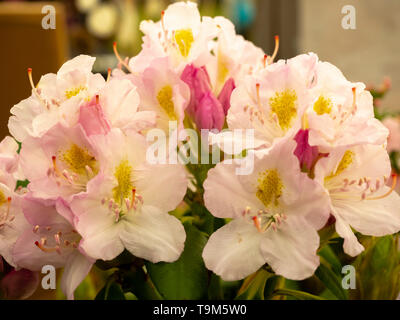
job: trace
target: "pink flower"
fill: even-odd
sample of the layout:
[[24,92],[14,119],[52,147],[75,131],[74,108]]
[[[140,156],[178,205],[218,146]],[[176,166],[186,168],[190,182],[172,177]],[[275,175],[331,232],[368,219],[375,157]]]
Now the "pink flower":
[[80,283],[87,275],[95,261],[82,253],[78,247],[81,238],[73,226],[73,222],[62,200],[52,201],[45,201],[33,198],[29,195],[24,198],[23,203],[23,210],[26,217],[30,224],[18,239],[13,250],[13,258],[18,266],[34,271],[41,271],[44,265],[51,265],[57,268],[64,268],[63,275],[61,281],[61,288],[68,299],[73,299],[73,295],[75,290]]
[[225,116],[226,116],[230,107],[230,99],[232,91],[235,89],[235,84],[233,78],[229,78],[225,83],[221,91],[218,96],[218,99],[220,102],[222,104]]
[[391,174],[390,159],[383,145],[359,145],[349,148],[338,148],[330,152],[329,156],[318,161],[315,170],[315,178],[325,189],[330,198],[330,210],[336,221],[336,231],[344,240],[343,248],[346,253],[352,256],[357,255],[365,249],[358,241],[352,229],[366,235],[378,237],[398,232],[400,228],[400,196],[394,191],[395,185],[395,179],[391,188],[385,185]]
[[190,94],[188,86],[181,80],[176,72],[170,67],[170,60],[168,57],[153,59],[151,66],[145,69],[136,81],[138,82],[138,90],[140,98],[140,106],[139,111],[154,112],[157,116],[156,127],[168,132],[170,121],[176,121],[178,129],[183,129],[183,122],[185,115],[185,110],[190,98]]
[[87,182],[91,179],[98,173],[99,167],[95,151],[85,132],[80,124],[70,128],[57,124],[41,137],[37,138],[29,137],[23,142],[20,154],[21,168],[26,177],[30,182],[28,187],[35,197],[45,199],[56,199],[61,196],[67,199],[74,194],[85,191]]
[[[187,65],[182,73],[181,78],[190,88],[191,92],[191,97],[189,106],[187,112],[193,119],[198,129],[214,129],[221,130],[225,120],[225,116],[224,109],[221,103],[211,91],[211,86],[208,74],[205,68],[197,68],[192,65]],[[228,89],[233,87],[229,84],[223,93],[222,98],[226,104],[227,95],[231,96]]]
[[316,65],[313,84],[309,91],[311,98],[310,104],[305,113],[305,117],[307,121],[307,126],[310,130],[309,135],[309,143],[313,146],[319,146],[325,148],[344,147],[359,144],[381,144],[385,143],[389,131],[383,126],[381,122],[374,117],[372,94],[365,90],[365,85],[361,83],[352,83],[347,80],[339,69],[327,62],[319,62]]
[[294,153],[300,161],[300,167],[305,169],[310,170],[318,156],[319,152],[318,151],[318,147],[314,146],[310,146],[308,142],[309,130],[303,130],[299,130],[294,139],[298,143]]
[[63,123],[64,125],[71,126],[75,125],[78,121],[79,109],[81,103],[91,99],[104,85],[105,81],[101,74],[93,74],[91,70],[96,58],[85,55],[80,55],[62,65],[57,74],[47,74],[41,77],[39,83],[35,86],[32,80],[31,68],[28,72],[32,88],[32,96],[15,105],[11,110],[12,115],[9,120],[8,126],[11,134],[19,141],[23,142],[28,136],[39,137],[57,123]]
[[233,90],[230,102],[231,106],[228,112],[227,121],[229,129],[254,129],[254,136],[255,138],[254,147],[270,147],[279,139],[283,137],[293,137],[301,127],[302,123],[302,115],[304,111],[309,106],[311,97],[309,88],[313,78],[313,74],[317,60],[317,56],[313,54],[304,54],[285,61],[281,60],[255,72],[252,76],[246,76],[244,80]]
[[388,152],[395,151],[399,151],[400,149],[400,119],[395,117],[386,117],[382,122],[385,127],[389,130],[389,134],[387,142],[387,148]]
[[78,123],[80,124],[85,131],[87,136],[95,134],[107,134],[110,130],[110,125],[105,117],[102,109],[100,105],[98,99],[98,95],[96,98],[85,104],[80,107],[80,111]]
[[144,137],[131,131],[125,134],[118,129],[112,129],[108,135],[92,136],[93,142],[98,152],[102,173],[88,183],[87,191],[73,197],[70,206],[77,218],[76,225],[78,232],[82,235],[81,248],[90,256],[96,259],[111,260],[120,254],[125,248],[134,255],[153,262],[164,261],[175,261],[180,255],[183,249],[185,238],[184,229],[180,221],[167,213],[176,208],[185,195],[188,183],[184,167],[179,164],[151,165],[146,160],[146,151],[147,145]]
[[311,276],[319,265],[319,259],[316,253],[319,245],[318,229],[324,226],[329,216],[329,203],[323,189],[305,174],[300,172],[298,160],[294,154],[295,142],[291,140],[282,140],[267,151],[248,152],[254,155],[254,172],[246,176],[238,176],[235,172],[236,166],[225,161],[210,170],[204,185],[205,192],[204,199],[206,207],[214,216],[222,218],[233,218],[233,220],[212,234],[203,251],[203,257],[206,267],[228,281],[239,280],[256,271],[267,262],[276,273],[290,279],[301,280]]

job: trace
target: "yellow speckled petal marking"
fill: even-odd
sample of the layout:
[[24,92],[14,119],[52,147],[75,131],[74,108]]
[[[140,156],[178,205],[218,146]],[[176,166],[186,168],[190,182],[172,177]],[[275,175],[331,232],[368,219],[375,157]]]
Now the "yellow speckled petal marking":
[[267,207],[273,206],[275,207],[279,205],[279,199],[282,194],[283,186],[282,182],[276,169],[272,170],[267,170],[261,173],[260,174],[258,181],[259,182],[257,190],[256,195],[261,202]]
[[270,98],[270,101],[269,101],[272,113],[276,114],[279,122],[280,127],[284,130],[290,129],[292,120],[296,117],[297,111],[296,107],[297,97],[297,93],[293,90],[286,90],[281,92],[276,92],[274,96]]

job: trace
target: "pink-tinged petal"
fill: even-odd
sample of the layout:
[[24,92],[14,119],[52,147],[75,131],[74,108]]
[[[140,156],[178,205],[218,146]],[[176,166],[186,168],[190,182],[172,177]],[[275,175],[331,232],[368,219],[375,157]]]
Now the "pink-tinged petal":
[[300,129],[294,138],[297,143],[296,149],[295,149],[294,153],[297,157],[299,159],[301,168],[304,168],[309,171],[317,158],[319,153],[318,151],[318,147],[314,146],[310,146],[308,142],[309,130]]
[[227,281],[239,280],[256,271],[266,262],[261,253],[260,246],[260,242],[263,234],[258,232],[254,225],[241,219],[236,219],[219,229],[211,235],[206,245],[202,254],[206,267]]
[[62,277],[61,282],[61,289],[66,296],[70,300],[74,300],[74,291],[85,278],[87,276],[91,269],[95,260],[89,259],[76,250],[73,254],[70,255],[66,263]]
[[96,59],[97,58],[86,55],[80,55],[63,64],[57,73],[58,78],[59,77],[76,70],[78,70],[86,74],[91,73],[92,67]]
[[218,164],[215,168],[209,170],[207,178],[204,183],[204,187],[205,191],[204,196],[204,201],[207,208],[214,216],[222,218],[236,218],[241,217],[246,207],[258,208],[260,205],[259,201],[254,192],[244,186],[235,171],[237,167],[235,165],[224,162]]
[[[70,248],[67,250],[61,250],[62,254],[55,252],[57,251],[47,252],[42,251],[37,245],[41,240],[41,238],[46,237],[49,242],[54,242],[53,238],[55,233],[59,231],[63,233],[70,232],[71,230],[67,230],[63,224],[58,224],[54,225],[51,225],[51,231],[35,232],[33,230],[33,226],[24,231],[17,241],[13,249],[13,257],[17,266],[35,271],[40,271],[44,265],[53,265],[56,269],[64,266],[69,253],[74,249]],[[46,244],[51,248],[54,244],[54,243],[50,244]],[[39,230],[45,229],[43,228]]]
[[389,129],[389,135],[387,143],[387,148],[388,152],[400,150],[400,118],[398,117],[387,117],[389,118],[385,118],[382,122],[385,127]]
[[[175,209],[183,199],[188,185],[187,174],[184,166],[180,164],[168,164],[164,165],[160,164],[152,165],[146,163],[142,170],[138,170],[135,174],[136,182],[135,186],[137,191],[143,198],[144,203],[147,205],[153,206],[158,208],[164,212],[168,212]],[[167,192],[166,188],[170,188],[174,192]]]
[[178,259],[184,248],[184,244],[186,236],[183,226],[180,221],[173,216],[162,212],[157,208],[148,206],[144,206],[141,211],[128,216],[123,228],[119,235],[126,249],[134,255],[145,259],[155,263],[162,261],[168,262],[172,262]]
[[278,227],[276,231],[270,228],[266,231],[261,242],[261,248],[262,254],[267,263],[271,266],[275,273],[289,279],[296,280],[302,280],[312,276],[319,265],[319,258],[316,253],[319,246],[319,236],[315,229],[302,217],[290,216]]
[[[373,200],[365,199],[367,200],[350,200],[352,199],[333,200],[333,203],[335,210],[340,216],[344,220],[356,230],[364,234],[379,237],[386,235],[397,233],[400,229],[400,196],[394,191],[384,198]],[[390,188],[386,187],[383,188],[381,193],[382,195],[388,192]]]
[[339,216],[335,214],[336,221],[335,225],[336,231],[340,237],[342,237],[344,240],[343,246],[344,252],[351,256],[356,256],[361,253],[364,249],[364,247],[359,243],[357,238],[354,234],[349,224]]
[[218,100],[219,100],[223,108],[225,116],[227,115],[228,111],[230,108],[230,99],[232,92],[235,88],[235,83],[233,78],[229,78],[225,83],[221,91],[218,96]]
[[17,271],[13,270],[6,275],[1,281],[0,285],[0,289],[4,294],[6,299],[26,299],[30,297],[35,291],[39,284],[39,276],[37,272],[33,272],[26,269],[22,269]]
[[75,216],[70,207],[68,202],[65,200],[61,198],[60,198],[58,199],[57,199],[55,204],[56,208],[56,210],[60,216],[61,216],[65,219],[73,226],[74,226]]
[[82,125],[83,128],[88,136],[96,134],[107,134],[110,130],[110,126],[106,118],[100,105],[94,98],[93,100],[85,104],[80,107],[80,111],[78,123]]
[[[124,250],[124,246],[120,239],[122,228],[121,224],[115,223],[115,219],[112,219],[107,226],[103,225],[96,225],[98,231],[97,233],[93,232],[87,235],[83,234],[83,238],[80,243],[80,247],[84,252],[88,256],[94,259],[111,260],[117,257]],[[78,231],[82,230],[84,224],[88,223],[84,216],[79,217]],[[92,219],[89,223],[94,223]]]
[[34,198],[29,194],[22,199],[22,209],[26,219],[33,226],[39,225],[40,226],[48,226],[52,224],[65,223],[66,221],[59,215],[54,206],[54,201],[45,200]]

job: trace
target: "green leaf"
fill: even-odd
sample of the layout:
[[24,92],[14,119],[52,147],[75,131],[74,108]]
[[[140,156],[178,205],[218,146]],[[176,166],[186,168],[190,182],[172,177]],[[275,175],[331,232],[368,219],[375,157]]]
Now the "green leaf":
[[125,296],[123,291],[120,285],[114,281],[113,277],[112,279],[108,280],[105,286],[100,291],[95,298],[95,300],[125,300]]
[[242,286],[239,291],[237,297],[234,299],[241,300],[264,300],[264,292],[266,283],[269,278],[273,276],[273,274],[267,271],[263,267],[255,273],[247,277],[244,281]]
[[146,267],[151,278],[159,292],[167,299],[175,300],[178,299],[190,299],[192,300],[205,298],[207,296],[208,282],[208,273],[205,267],[202,257],[202,252],[208,238],[194,226],[188,223],[184,225],[187,237],[184,250],[181,256],[176,262],[170,263],[161,262],[156,264],[150,263],[146,263]]
[[330,290],[332,294],[336,296],[339,299],[344,300],[348,300],[348,291],[344,290],[341,284],[341,277],[332,270],[327,262],[321,257],[321,263],[315,273],[316,277],[324,284],[326,288]]
[[141,267],[135,267],[129,270],[120,269],[117,273],[119,281],[122,285],[123,292],[131,292],[140,300],[162,300],[163,298],[157,290],[154,284],[151,280],[148,274],[147,275]]
[[17,180],[16,187],[16,189],[20,188],[18,187],[25,188],[28,186],[29,182],[29,180]]
[[339,259],[336,254],[329,245],[325,245],[318,253],[319,256],[323,258],[327,262],[328,262],[332,269],[336,274],[341,274],[342,269],[342,265]]
[[129,251],[125,250],[122,253],[112,260],[107,261],[101,260],[97,260],[95,266],[102,270],[107,270],[118,267],[123,267],[127,266],[129,267],[132,265],[141,266],[144,264],[143,260],[132,255]]
[[273,294],[274,296],[281,295],[286,296],[290,296],[295,298],[299,300],[326,300],[322,298],[321,297],[310,294],[306,292],[290,289],[285,288],[281,288],[276,290],[275,290]]

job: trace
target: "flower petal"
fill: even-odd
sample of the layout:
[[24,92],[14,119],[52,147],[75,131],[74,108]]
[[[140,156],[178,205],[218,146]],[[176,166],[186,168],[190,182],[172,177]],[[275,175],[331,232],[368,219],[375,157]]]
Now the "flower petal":
[[319,236],[315,229],[302,217],[289,216],[276,231],[270,228],[266,232],[261,242],[261,250],[264,258],[276,273],[292,280],[302,280],[312,276],[319,264],[319,258],[316,253],[319,246]]
[[265,262],[260,250],[260,243],[262,236],[253,225],[241,219],[237,219],[224,226],[212,234],[204,249],[202,254],[206,267],[227,281],[239,280],[258,270]]
[[154,207],[144,206],[141,211],[127,218],[124,224],[124,228],[121,229],[120,237],[126,249],[134,255],[148,260],[154,263],[161,261],[172,262],[178,259],[183,250],[186,236],[183,226],[175,217],[166,213],[163,213]]

